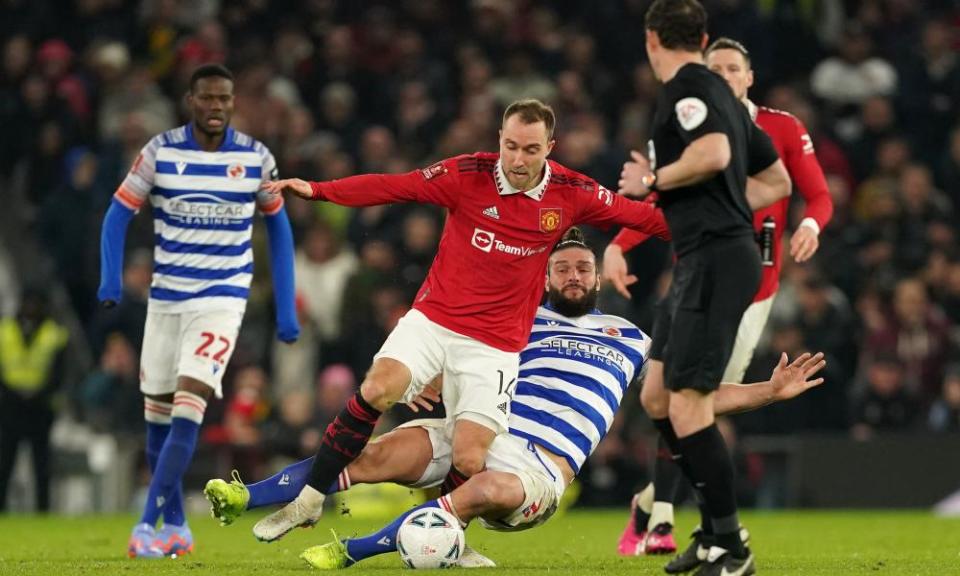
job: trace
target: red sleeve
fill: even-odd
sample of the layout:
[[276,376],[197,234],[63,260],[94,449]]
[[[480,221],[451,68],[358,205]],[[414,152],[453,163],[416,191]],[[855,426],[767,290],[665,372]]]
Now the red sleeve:
[[671,240],[670,232],[662,212],[650,203],[631,200],[612,192],[604,187],[598,184],[592,193],[587,192],[590,196],[581,212],[579,221],[603,228],[608,228],[613,225],[619,225],[666,240]]
[[[650,238],[651,234],[633,229],[629,228],[623,228],[610,242],[620,247],[623,253],[626,253]],[[657,195],[654,191],[643,200],[647,203],[654,205],[657,199]]]
[[651,237],[649,234],[628,228],[622,228],[618,234],[611,240],[611,243],[620,247],[623,253],[626,253],[647,240]]
[[803,124],[798,119],[792,119],[796,131],[787,138],[784,161],[787,170],[805,201],[805,209],[804,216],[814,219],[822,231],[833,216],[833,204],[822,168],[816,158],[812,141]]
[[459,197],[459,176],[456,159],[447,159],[425,168],[416,170],[403,174],[390,175],[382,174],[360,175],[327,182],[310,182],[313,193],[313,199],[327,201],[344,206],[359,207],[401,202],[414,202],[432,204],[455,210]]

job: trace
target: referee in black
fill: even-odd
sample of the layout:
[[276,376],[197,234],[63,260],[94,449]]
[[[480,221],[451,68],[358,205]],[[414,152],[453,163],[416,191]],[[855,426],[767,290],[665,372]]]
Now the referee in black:
[[758,288],[761,274],[760,253],[754,236],[752,211],[790,195],[790,179],[769,138],[758,128],[722,78],[704,67],[702,52],[707,42],[705,9],[695,0],[655,0],[645,15],[646,50],[655,75],[664,85],[659,93],[647,158],[635,151],[624,167],[619,185],[621,194],[640,198],[655,190],[672,232],[676,261],[670,294],[661,306],[666,320],[654,332],[654,340],[661,340],[665,385],[670,391],[669,419],[654,422],[680,466],[698,492],[707,518],[690,549],[665,567],[671,574],[699,567],[697,575],[738,576],[755,573],[753,556],[742,540],[736,506],[733,462],[714,420],[714,397],[733,347],[740,320]]

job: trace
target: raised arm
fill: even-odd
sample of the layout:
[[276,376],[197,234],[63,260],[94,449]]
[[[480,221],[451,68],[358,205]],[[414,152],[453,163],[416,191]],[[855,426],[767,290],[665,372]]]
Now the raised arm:
[[787,353],[782,354],[779,363],[774,369],[770,380],[751,384],[721,383],[714,400],[714,410],[717,415],[738,413],[754,410],[772,403],[791,399],[824,382],[823,377],[812,379],[816,374],[826,366],[825,355],[821,352],[816,354],[804,353],[788,364]]
[[360,175],[327,182],[310,182],[299,179],[285,179],[263,184],[263,190],[272,194],[278,194],[286,189],[307,200],[322,200],[345,206],[359,207],[401,202],[414,202],[434,204],[455,210],[459,197],[457,159],[448,159],[425,168],[402,174],[382,174]]

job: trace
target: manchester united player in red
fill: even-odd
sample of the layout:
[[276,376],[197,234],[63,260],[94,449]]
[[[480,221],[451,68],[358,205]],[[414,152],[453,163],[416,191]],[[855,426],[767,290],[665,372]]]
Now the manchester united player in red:
[[[719,38],[706,49],[706,65],[724,78],[751,113],[756,123],[768,134],[805,202],[804,217],[791,239],[790,254],[798,264],[809,260],[817,250],[819,232],[832,217],[833,205],[823,172],[815,156],[812,142],[804,126],[795,116],[783,111],[757,106],[747,98],[747,91],[754,82],[749,53],[741,43],[728,38]],[[754,213],[754,225],[759,235],[766,219],[772,217],[774,224],[772,263],[763,267],[760,286],[751,305],[742,317],[733,351],[723,377],[723,382],[741,382],[765,325],[779,285],[782,237],[787,225],[789,197]],[[617,548],[622,555],[674,552],[672,502],[678,477],[667,453],[661,447],[662,456],[657,463],[655,491],[652,484],[634,498],[634,512]],[[624,229],[614,239],[605,252],[603,269],[606,276],[622,295],[629,297],[627,287],[636,280],[628,274],[623,254],[650,237],[638,231]],[[663,385],[663,365],[653,354],[641,394],[642,403],[650,418],[666,418],[668,413],[669,395]],[[654,340],[659,336],[654,329]]]
[[453,443],[453,465],[444,486],[449,491],[482,469],[487,450],[496,433],[504,432],[518,369],[518,353],[526,344],[543,290],[543,280],[550,249],[572,225],[583,223],[606,227],[617,224],[667,239],[670,233],[661,213],[650,205],[618,196],[591,179],[546,159],[553,147],[554,114],[551,108],[534,99],[511,103],[503,116],[499,153],[480,153],[447,159],[423,169],[400,175],[362,175],[329,182],[308,182],[297,179],[280,180],[264,187],[273,194],[288,189],[304,198],[352,206],[367,206],[395,202],[420,202],[444,206],[449,212],[437,255],[409,313],[402,318],[377,355],[358,393],[326,430],[306,487],[294,502],[258,523],[253,531],[260,540],[275,540],[295,526],[313,523],[320,515],[324,492],[336,481],[350,483],[340,472],[362,451],[381,413],[395,402],[412,400],[437,374],[443,374],[446,413],[456,419]]

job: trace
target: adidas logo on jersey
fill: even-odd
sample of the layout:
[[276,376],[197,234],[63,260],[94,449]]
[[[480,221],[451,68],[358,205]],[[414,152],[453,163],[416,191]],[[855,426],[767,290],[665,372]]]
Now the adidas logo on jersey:
[[500,404],[496,407],[503,413],[508,415],[508,404],[505,402]]
[[499,220],[499,214],[496,206],[492,206],[482,211],[484,215],[493,219]]

